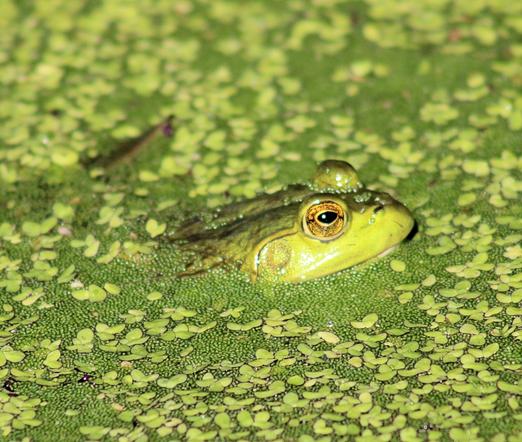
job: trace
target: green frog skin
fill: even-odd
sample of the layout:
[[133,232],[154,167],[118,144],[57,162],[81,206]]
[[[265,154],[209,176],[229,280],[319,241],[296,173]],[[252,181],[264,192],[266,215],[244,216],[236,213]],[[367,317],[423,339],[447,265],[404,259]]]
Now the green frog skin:
[[414,225],[414,218],[407,208],[388,194],[367,189],[360,181],[354,168],[345,161],[326,160],[319,165],[310,183],[290,186],[274,194],[262,194],[252,199],[219,208],[205,219],[193,219],[183,225],[171,238],[178,247],[194,258],[180,275],[189,275],[203,272],[226,263],[235,264],[254,281],[261,280],[299,282],[317,278],[338,272],[389,252],[408,236]]

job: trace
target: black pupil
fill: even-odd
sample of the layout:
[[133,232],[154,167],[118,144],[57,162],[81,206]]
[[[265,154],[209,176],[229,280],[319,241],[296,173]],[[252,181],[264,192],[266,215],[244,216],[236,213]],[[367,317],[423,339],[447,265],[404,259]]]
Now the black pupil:
[[318,221],[324,224],[330,224],[334,222],[337,219],[338,215],[336,212],[330,211],[325,211],[320,214],[317,216]]

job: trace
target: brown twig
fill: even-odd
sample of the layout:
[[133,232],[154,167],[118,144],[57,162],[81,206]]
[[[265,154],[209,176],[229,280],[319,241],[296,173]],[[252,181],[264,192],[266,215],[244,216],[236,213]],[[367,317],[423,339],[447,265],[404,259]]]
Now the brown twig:
[[166,137],[172,135],[172,124],[173,116],[171,115],[162,121],[142,134],[135,138],[123,142],[112,152],[106,156],[97,157],[87,161],[83,164],[89,167],[102,167],[107,170],[119,165],[130,162],[134,157],[140,153],[143,148],[156,138],[159,133],[163,133]]

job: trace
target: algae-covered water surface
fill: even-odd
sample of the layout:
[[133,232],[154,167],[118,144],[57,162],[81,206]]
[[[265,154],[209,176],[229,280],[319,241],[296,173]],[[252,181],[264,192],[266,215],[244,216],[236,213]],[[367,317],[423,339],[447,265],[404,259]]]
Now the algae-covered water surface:
[[[522,203],[522,3],[509,0],[363,0],[254,1],[210,0],[51,0],[43,1],[1,0],[0,15],[0,439],[16,441],[211,441],[215,440],[324,441],[478,441],[513,442],[522,440]],[[184,258],[169,238],[208,209],[279,190],[292,183],[305,182],[324,159],[349,160],[367,187],[387,192],[410,208],[419,226],[416,236],[386,257],[303,283],[251,283],[243,272],[221,267],[199,276],[178,277]],[[132,153],[111,161],[120,150]]]

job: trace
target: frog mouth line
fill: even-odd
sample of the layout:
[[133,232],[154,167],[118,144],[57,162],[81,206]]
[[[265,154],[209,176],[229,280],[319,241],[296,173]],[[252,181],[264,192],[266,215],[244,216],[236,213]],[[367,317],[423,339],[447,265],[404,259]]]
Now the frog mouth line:
[[408,234],[405,238],[405,241],[410,241],[416,236],[419,231],[419,227],[417,222],[418,221],[414,220],[412,228]]
[[377,257],[381,258],[386,256],[391,253],[396,249],[398,248],[399,244],[397,244],[393,246],[377,255]]

